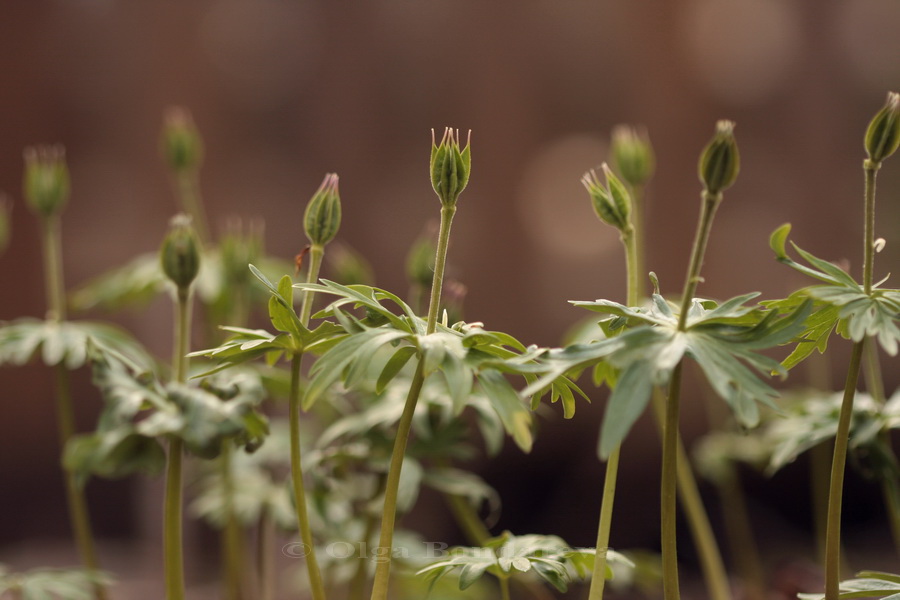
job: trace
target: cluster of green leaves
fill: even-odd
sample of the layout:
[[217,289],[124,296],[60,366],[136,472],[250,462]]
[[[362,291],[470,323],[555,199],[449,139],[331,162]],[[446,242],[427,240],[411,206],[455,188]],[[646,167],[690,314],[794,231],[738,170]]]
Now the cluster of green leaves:
[[90,600],[95,597],[95,584],[107,585],[112,583],[112,578],[106,574],[77,569],[59,569],[41,568],[19,573],[10,571],[5,565],[0,564],[0,596],[10,593],[22,600]]
[[[874,571],[863,571],[858,573],[856,578],[847,580],[841,582],[839,598],[843,600],[848,600],[858,598],[879,598],[883,600],[900,600],[900,575],[890,573]],[[822,600],[825,596],[819,592],[811,594],[798,594],[799,600]]]
[[[297,288],[339,297],[315,317],[332,316],[348,334],[313,365],[304,405],[309,407],[338,381],[348,388],[358,385],[368,377],[374,363],[381,367],[375,386],[376,393],[380,393],[414,356],[418,357],[425,376],[438,372],[442,373],[454,414],[460,414],[477,389],[497,414],[506,431],[524,451],[530,450],[533,441],[531,413],[521,400],[506,375],[521,375],[529,383],[536,378],[531,372],[535,359],[545,351],[535,346],[527,347],[508,334],[483,329],[480,323],[439,323],[434,333],[426,334],[426,323],[401,299],[388,291],[368,286],[356,285],[345,286],[325,280],[320,284],[295,284]],[[573,413],[575,395],[584,395],[568,377],[561,376],[548,381],[544,387],[549,389],[552,401],[562,400],[567,416]],[[366,314],[362,317],[356,316],[346,308],[362,308]],[[399,308],[400,314],[395,314],[385,302]],[[535,405],[540,401],[537,394],[531,402]]]
[[[459,547],[451,549],[448,557],[443,557],[417,572],[426,576],[432,586],[441,578],[451,572],[458,571],[458,584],[460,589],[466,589],[488,572],[499,579],[506,579],[522,573],[534,573],[561,592],[566,592],[571,581],[578,579],[584,580],[591,575],[596,550],[589,548],[573,548],[558,536],[536,535],[515,536],[505,531],[502,535],[487,541],[484,547]],[[607,579],[613,576],[612,565],[634,565],[621,554],[611,550],[607,550]]]
[[[836,434],[843,393],[809,395],[789,405],[783,417],[772,421],[763,434],[766,445],[772,450],[767,472],[774,473],[795,460],[798,456],[822,442],[833,439]],[[887,401],[882,406],[867,394],[857,392],[854,401],[850,432],[849,449],[856,451],[866,450],[869,458],[894,457],[889,447],[881,448],[884,441],[879,434],[900,427],[900,390]],[[891,460],[895,473],[900,475],[897,465]]]
[[846,271],[834,264],[818,258],[791,242],[793,248],[809,266],[794,261],[787,253],[786,246],[791,229],[790,224],[785,224],[774,231],[770,238],[770,245],[779,261],[802,273],[826,283],[797,290],[785,299],[765,303],[769,308],[783,312],[794,310],[799,305],[812,299],[814,306],[806,321],[804,330],[798,334],[799,342],[794,350],[783,363],[788,370],[800,363],[815,350],[825,353],[830,335],[835,331],[843,337],[859,342],[868,337],[876,339],[884,351],[891,356],[896,356],[900,339],[900,329],[897,324],[900,319],[900,290],[881,287],[887,278],[873,285],[871,293],[866,293],[863,286],[855,281]]
[[66,449],[65,466],[76,473],[82,482],[91,474],[107,477],[122,477],[135,472],[158,473],[166,462],[160,440],[170,436],[181,438],[189,452],[204,458],[219,456],[223,443],[229,442],[253,450],[260,445],[268,432],[267,419],[255,409],[266,395],[258,376],[251,372],[233,372],[226,377],[208,378],[199,385],[164,383],[154,374],[98,350],[91,351],[95,386],[102,392],[105,404],[95,432],[73,438]]
[[540,377],[523,391],[526,396],[540,390],[555,379],[606,363],[605,372],[618,371],[602,427],[599,451],[604,458],[623,440],[648,403],[653,388],[667,383],[675,366],[685,357],[690,357],[697,363],[718,395],[727,402],[742,425],[753,428],[759,421],[758,402],[771,406],[778,393],[758,377],[747,365],[763,374],[787,372],[778,362],[757,352],[791,341],[800,331],[809,312],[809,303],[802,303],[786,316],[780,318],[777,312],[745,304],[759,295],[754,293],[736,297],[722,303],[696,298],[692,300],[684,331],[678,330],[679,308],[655,292],[648,307],[628,307],[612,301],[577,302],[573,304],[608,316],[598,323],[605,334],[604,339],[548,351],[541,358]]

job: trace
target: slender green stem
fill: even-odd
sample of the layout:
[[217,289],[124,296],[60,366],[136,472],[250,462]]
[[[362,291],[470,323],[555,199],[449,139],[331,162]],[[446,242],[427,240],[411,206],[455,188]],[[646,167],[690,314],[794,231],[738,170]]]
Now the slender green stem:
[[[668,391],[663,443],[661,506],[663,570],[664,593],[666,600],[676,600],[680,597],[678,575],[676,525],[677,467],[678,462],[677,455],[679,436],[678,432],[680,392],[683,364],[683,360],[673,370]],[[702,195],[702,206],[696,235],[684,287],[677,330],[682,331],[686,329],[688,313],[700,279],[701,269],[715,212],[722,198],[721,194],[714,194],[704,191]]]
[[[41,219],[41,230],[47,303],[47,320],[59,322],[67,317],[61,243],[61,221],[58,214]],[[76,546],[82,562],[86,569],[96,572],[100,567],[92,531],[87,503],[83,488],[79,486],[73,473],[64,469],[63,475],[70,521]],[[75,433],[76,427],[73,401],[71,394],[69,372],[63,364],[55,366],[58,434],[61,452]],[[101,583],[94,583],[94,595],[97,600],[104,600],[108,597],[106,589]]]
[[453,494],[444,494],[445,499],[457,523],[460,527],[468,542],[475,546],[484,546],[485,542],[493,536],[478,515],[474,507],[465,497]]
[[[324,247],[320,245],[315,244],[310,247],[309,258],[309,267],[307,277],[307,283],[316,283],[321,267],[324,254]],[[310,290],[306,290],[303,295],[301,307],[300,318],[304,326],[308,325],[309,320],[312,312],[312,300],[313,292]]]
[[633,230],[634,258],[634,267],[629,269],[629,276],[633,275],[636,279],[635,286],[637,298],[636,303],[646,296],[645,286],[646,268],[646,198],[643,185],[632,186],[633,209],[631,218]]
[[732,552],[741,578],[743,582],[744,593],[747,600],[766,600],[766,591],[764,571],[760,558],[749,515],[745,496],[737,470],[733,469],[731,473],[717,485],[722,499],[722,505],[725,511],[725,525],[731,541]]
[[[602,600],[605,585],[607,566],[607,559],[620,456],[621,445],[618,445],[611,453],[607,460],[596,544],[596,554],[589,593],[589,600]],[[626,302],[628,306],[636,306],[640,299],[639,292],[639,276],[638,247],[636,229],[632,227],[622,232],[621,239],[625,249],[627,280],[627,297]]]
[[222,444],[222,451],[218,461],[223,484],[223,497],[226,522],[222,533],[223,547],[223,564],[225,572],[225,599],[230,600],[241,600],[243,596],[243,568],[244,560],[242,528],[235,511],[234,502],[234,479],[232,470],[233,456],[233,450],[229,440]]
[[[185,600],[184,562],[183,557],[183,505],[182,474],[183,444],[180,438],[172,436],[169,441],[169,452],[166,469],[166,478],[163,522],[165,586],[167,600]],[[186,356],[190,346],[190,294],[188,288],[179,288],[177,292],[174,343],[172,362],[173,381],[181,383],[186,382],[188,361]]]
[[262,509],[258,525],[257,550],[257,569],[259,596],[259,600],[275,600],[275,565],[273,552],[274,536],[274,525],[271,513],[268,509]]
[[[390,575],[393,534],[396,514],[401,469],[415,410],[424,381],[424,364],[420,357],[399,422],[391,458],[385,492],[385,497],[379,543],[379,551],[388,553],[387,559],[377,562],[371,600],[387,600]],[[449,243],[449,238],[453,217],[456,211],[455,205],[442,205],[440,228],[436,253],[435,267],[425,335],[435,332],[440,306],[440,299]]]
[[676,517],[677,473],[678,419],[683,362],[679,362],[672,373],[667,396],[666,416],[664,421],[661,490],[661,525],[662,531],[661,542],[663,569],[664,596],[666,600],[676,600],[680,598],[677,554]]
[[875,197],[877,172],[881,165],[866,159],[864,163],[865,183],[865,218],[864,241],[864,259],[863,286],[865,294],[870,294],[872,290],[875,248],[874,228],[875,224]]
[[499,583],[501,594],[501,600],[510,600],[510,594],[509,581],[507,577],[502,577],[499,579]]
[[307,506],[301,459],[300,432],[299,421],[301,392],[300,387],[300,368],[302,355],[297,353],[292,357],[291,368],[291,382],[289,410],[290,414],[291,466],[292,481],[298,522],[298,527],[304,547],[307,568],[312,594],[314,600],[324,600],[326,596],[323,581],[316,556],[315,547],[307,511]]
[[[710,600],[730,600],[730,587],[722,556],[700,494],[687,452],[679,435],[677,446],[677,482],[679,498],[699,556],[702,571]],[[654,416],[662,439],[665,427],[666,397],[660,388],[654,388],[653,395]]]
[[192,217],[193,225],[201,242],[205,247],[211,240],[208,223],[199,187],[198,173],[194,170],[183,170],[175,174],[175,181],[178,195],[182,205],[182,209]]
[[443,280],[449,243],[449,238],[453,217],[456,211],[456,205],[443,205],[441,211],[441,220],[436,254],[435,267],[427,319],[427,335],[435,331],[439,313]]
[[849,365],[835,441],[831,472],[827,518],[827,527],[825,557],[825,586],[826,600],[838,600],[840,576],[841,514],[844,474],[855,393],[861,366],[861,359],[865,343],[864,340],[854,344]]

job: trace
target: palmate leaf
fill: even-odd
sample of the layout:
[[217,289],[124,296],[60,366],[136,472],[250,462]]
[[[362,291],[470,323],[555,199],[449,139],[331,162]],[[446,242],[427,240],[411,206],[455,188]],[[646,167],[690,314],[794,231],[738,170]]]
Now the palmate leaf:
[[[315,316],[333,316],[341,322],[347,334],[314,364],[304,400],[308,407],[339,381],[349,388],[368,380],[374,367],[378,370],[376,389],[383,389],[415,355],[425,376],[438,372],[442,374],[456,414],[463,410],[476,388],[489,400],[507,431],[522,449],[528,451],[532,445],[531,415],[505,375],[519,375],[530,381],[534,379],[535,360],[543,351],[537,347],[525,347],[513,337],[503,333],[484,330],[479,323],[438,324],[435,332],[426,335],[426,322],[415,315],[411,308],[397,296],[384,290],[360,285],[344,286],[325,280],[320,284],[295,284],[294,288],[337,296],[335,300]],[[568,378],[549,381],[544,387],[550,390],[552,400],[562,399],[571,415],[575,394],[584,395]],[[366,316],[358,319],[347,311],[357,308],[365,309]],[[401,311],[398,316],[391,308]]]
[[771,404],[778,393],[758,378],[753,369],[764,374],[786,372],[776,361],[761,355],[756,351],[787,343],[799,333],[810,310],[809,301],[800,305],[782,319],[758,307],[744,306],[758,294],[743,295],[719,304],[709,300],[696,299],[692,302],[685,331],[677,331],[678,310],[655,293],[651,308],[629,308],[609,301],[579,302],[575,304],[618,318],[623,316],[642,324],[617,336],[586,344],[578,344],[546,352],[541,359],[542,375],[521,393],[528,395],[548,385],[551,380],[606,362],[620,372],[610,398],[602,425],[598,451],[604,459],[619,445],[648,404],[653,387],[666,384],[675,366],[686,356],[697,362],[717,394],[730,405],[738,420],[747,427],[755,426],[759,419],[757,403]]
[[109,585],[114,581],[108,573],[78,569],[63,569],[39,568],[20,573],[12,572],[4,565],[0,564],[0,596],[10,593],[16,598],[23,600],[90,600],[95,597],[95,585]]
[[799,334],[800,345],[785,361],[785,366],[790,369],[811,354],[814,349],[824,352],[831,332],[836,330],[843,336],[857,343],[868,337],[875,338],[886,353],[896,357],[900,344],[900,290],[880,287],[883,281],[873,286],[869,295],[851,276],[838,266],[818,258],[802,249],[792,242],[793,248],[809,266],[794,262],[787,253],[785,246],[791,227],[788,223],[775,230],[770,239],[770,244],[779,261],[807,275],[828,284],[808,287],[793,294],[786,300],[767,303],[773,309],[784,309],[797,302],[798,297],[804,296],[815,299],[815,309],[809,317],[804,331]]
[[[535,573],[560,592],[566,592],[571,581],[589,577],[593,568],[594,549],[573,548],[558,536],[534,535],[515,536],[507,532],[500,536],[489,540],[484,547],[459,547],[451,549],[448,557],[444,557],[419,570],[417,574],[425,576],[432,586],[445,575],[457,570],[459,589],[466,589],[488,572],[499,579],[513,577],[518,573]],[[624,556],[612,550],[608,550],[607,559],[609,564],[634,566]],[[608,565],[606,577],[612,578],[612,570]]]
[[237,372],[204,380],[202,386],[173,383],[164,384],[151,373],[138,370],[96,350],[93,360],[95,383],[103,394],[105,405],[94,433],[74,437],[67,446],[64,457],[65,467],[74,472],[82,483],[92,474],[108,477],[121,477],[136,472],[157,473],[165,462],[159,439],[168,436],[180,437],[189,451],[204,458],[213,458],[219,454],[223,443],[234,443],[249,450],[257,448],[268,433],[267,419],[255,410],[265,395],[259,376],[251,372]]
[[[838,597],[842,600],[848,600],[856,598],[878,598],[882,600],[900,600],[900,575],[890,573],[874,571],[862,571],[857,574],[857,578],[847,580],[840,582],[840,592]],[[810,594],[797,594],[801,600],[821,600],[826,596],[822,593],[814,593]]]
[[[773,474],[811,448],[823,442],[833,439],[837,431],[843,393],[823,393],[815,391],[800,396],[790,403],[783,418],[774,419],[762,434],[762,440],[770,451],[767,472]],[[879,432],[900,426],[897,414],[900,403],[900,393],[896,393],[885,406],[879,406],[870,395],[857,391],[853,407],[850,434],[850,449],[857,449],[879,444]]]
[[0,364],[23,365],[37,356],[48,366],[63,365],[69,369],[78,369],[86,363],[92,346],[110,355],[117,355],[119,359],[149,368],[152,362],[145,350],[126,332],[109,324],[87,321],[58,321],[23,318],[0,325]]

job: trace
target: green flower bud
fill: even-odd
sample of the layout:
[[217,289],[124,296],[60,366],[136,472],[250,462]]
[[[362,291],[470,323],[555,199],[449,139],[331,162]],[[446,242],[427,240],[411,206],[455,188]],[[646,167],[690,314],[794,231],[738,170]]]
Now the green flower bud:
[[433,188],[444,206],[454,206],[469,180],[471,161],[470,143],[471,131],[465,149],[460,148],[458,132],[450,128],[446,128],[440,144],[435,144],[434,132],[432,129],[432,146],[430,166],[431,179]]
[[25,198],[29,206],[41,217],[47,217],[57,214],[61,211],[68,199],[70,190],[69,174],[65,159],[65,149],[60,145],[30,147],[25,149],[24,156],[25,165],[23,190]]
[[162,244],[160,252],[161,266],[166,276],[178,287],[179,291],[187,290],[199,272],[200,260],[199,244],[189,216],[180,213],[171,219],[169,231]]
[[900,94],[892,92],[888,94],[885,106],[877,113],[868,126],[865,137],[865,148],[870,160],[878,164],[894,153],[900,145]]
[[611,153],[614,165],[627,183],[634,187],[640,186],[646,183],[653,174],[655,167],[655,159],[652,147],[645,130],[640,130],[624,125],[619,125],[613,128],[611,140]]
[[312,244],[322,246],[333,240],[337,233],[341,222],[341,207],[338,186],[338,176],[334,174],[327,174],[322,183],[311,199],[305,211],[304,224],[306,235]]
[[200,166],[203,156],[203,144],[190,112],[182,107],[171,107],[165,113],[160,145],[163,158],[172,171],[178,173],[195,170]]
[[699,163],[699,176],[707,192],[714,195],[720,193],[731,186],[736,179],[740,169],[740,161],[738,149],[733,133],[735,123],[725,120],[719,120],[716,125],[716,133],[711,141],[702,152]]
[[632,202],[631,196],[624,184],[609,168],[605,162],[601,167],[605,175],[606,186],[600,181],[595,171],[591,170],[583,176],[581,181],[590,195],[595,212],[601,221],[618,229],[623,232],[631,228],[630,218]]
[[10,204],[7,199],[3,194],[0,194],[0,254],[1,256],[8,246],[10,238]]

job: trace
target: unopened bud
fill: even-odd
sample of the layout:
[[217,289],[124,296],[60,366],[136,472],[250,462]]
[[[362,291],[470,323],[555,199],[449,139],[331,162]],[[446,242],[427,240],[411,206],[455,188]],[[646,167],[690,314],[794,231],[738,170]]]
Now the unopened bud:
[[699,176],[707,192],[714,195],[718,194],[731,186],[736,179],[740,169],[740,159],[737,145],[733,133],[735,123],[725,120],[719,120],[716,125],[716,132],[712,140],[702,152],[699,163]]
[[439,145],[435,143],[434,133],[432,129],[432,146],[430,166],[431,179],[433,188],[444,206],[454,206],[469,180],[471,162],[470,141],[471,131],[465,148],[461,150],[459,142],[459,132],[447,127]]
[[195,170],[200,167],[203,157],[203,143],[190,112],[182,107],[171,107],[165,112],[163,129],[161,137],[161,150],[164,160],[172,171],[178,173]]
[[323,246],[332,240],[337,234],[341,220],[341,207],[338,186],[338,176],[334,174],[327,174],[319,188],[313,196],[307,206],[304,219],[305,234],[313,245]]
[[632,127],[624,125],[618,125],[612,130],[611,145],[611,153],[614,165],[625,181],[634,188],[646,183],[653,174],[655,166],[655,157],[646,131],[642,129],[638,130]]
[[28,147],[24,152],[25,169],[23,189],[25,198],[29,206],[40,216],[47,217],[57,214],[61,211],[68,199],[70,188],[69,174],[65,158],[65,151],[62,145]]
[[161,266],[166,276],[177,286],[180,291],[187,290],[199,272],[200,260],[199,245],[189,216],[180,213],[171,219],[169,231],[162,244],[160,252]]
[[865,148],[871,161],[878,164],[894,153],[900,145],[900,94],[892,92],[888,94],[885,106],[877,113],[868,126],[865,137]]
[[623,232],[631,228],[630,217],[632,200],[630,194],[625,186],[605,163],[601,166],[605,176],[606,184],[602,183],[594,170],[590,171],[583,176],[581,181],[590,195],[595,213],[603,222],[616,228]]

